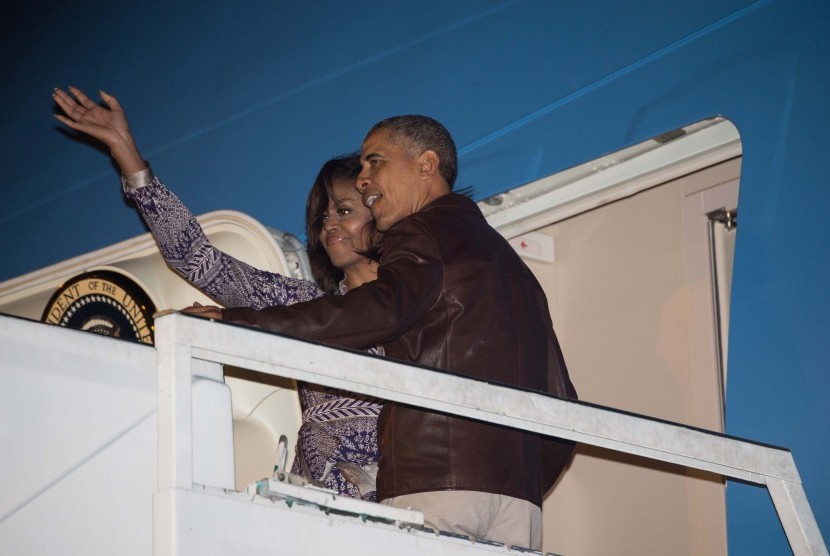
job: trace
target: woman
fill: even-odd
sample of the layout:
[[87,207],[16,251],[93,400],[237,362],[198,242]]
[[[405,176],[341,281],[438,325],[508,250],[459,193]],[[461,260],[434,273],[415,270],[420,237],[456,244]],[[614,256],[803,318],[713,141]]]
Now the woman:
[[[372,249],[378,239],[371,216],[353,185],[361,167],[357,154],[328,160],[321,169],[309,195],[306,210],[306,222],[309,256],[316,283],[256,269],[214,248],[193,215],[172,192],[165,187],[142,158],[129,131],[125,113],[115,97],[101,92],[106,108],[93,102],[80,89],[69,87],[70,94],[56,88],[52,97],[65,114],[56,114],[57,119],[72,129],[89,135],[105,143],[121,171],[125,194],[134,201],[159,246],[161,253],[171,268],[213,299],[228,307],[244,306],[258,308],[307,301],[328,293],[341,294],[376,278],[378,263]],[[299,391],[303,415],[292,472],[323,482],[325,486],[346,495],[375,501],[373,481],[378,461],[376,422],[382,405],[377,400],[326,387],[301,383]],[[382,355],[382,348],[373,348],[370,352]]]

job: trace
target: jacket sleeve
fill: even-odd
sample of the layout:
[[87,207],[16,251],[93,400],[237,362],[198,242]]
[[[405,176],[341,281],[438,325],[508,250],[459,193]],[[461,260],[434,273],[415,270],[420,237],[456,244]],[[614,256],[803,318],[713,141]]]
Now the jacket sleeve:
[[242,306],[260,308],[273,305],[286,305],[316,298],[323,293],[315,283],[255,268],[215,248],[208,239],[195,217],[175,194],[165,187],[157,177],[147,185],[125,193],[134,201],[142,217],[149,228],[168,266],[198,289],[225,306],[234,307]]
[[367,283],[340,296],[325,296],[316,300],[287,307],[270,307],[259,310],[238,308],[223,310],[223,320],[253,326],[288,335],[354,349],[365,349],[371,346],[385,344],[397,338],[416,324],[421,316],[432,307],[441,294],[443,275],[443,263],[439,247],[434,237],[416,221],[403,220],[386,234],[377,280]]
[[[542,440],[543,494],[552,488],[570,463],[576,446],[574,442],[553,437],[545,436]],[[570,379],[561,349],[553,331],[548,342],[548,366],[547,389],[548,393],[561,397],[571,399],[578,399],[577,393]]]

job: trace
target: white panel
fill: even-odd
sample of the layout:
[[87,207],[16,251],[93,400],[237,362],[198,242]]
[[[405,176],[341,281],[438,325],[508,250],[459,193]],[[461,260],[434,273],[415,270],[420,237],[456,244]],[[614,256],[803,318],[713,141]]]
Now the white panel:
[[152,517],[152,495],[156,488],[156,357],[152,347],[7,317],[0,317],[0,453],[0,554],[148,554],[151,549]]
[[205,378],[194,377],[192,391],[193,463],[194,461],[193,478],[194,483],[224,488],[233,490],[235,486],[234,463],[234,451],[231,408],[231,393],[229,387],[222,382]]

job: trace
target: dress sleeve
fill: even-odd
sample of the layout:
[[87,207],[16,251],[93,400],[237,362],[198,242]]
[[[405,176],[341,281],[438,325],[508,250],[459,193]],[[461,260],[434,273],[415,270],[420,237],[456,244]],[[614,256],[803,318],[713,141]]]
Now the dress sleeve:
[[312,301],[291,307],[268,307],[261,310],[243,309],[225,309],[222,320],[253,326],[296,337],[354,349],[361,349],[390,342],[411,328],[435,303],[442,291],[444,265],[436,239],[423,227],[415,223],[407,223],[386,234],[377,280],[365,284],[339,296],[328,295]]
[[147,186],[125,191],[127,197],[133,200],[157,243],[162,255],[169,267],[197,288],[219,303],[227,307],[249,307],[258,308],[287,305],[317,298],[323,293],[314,282],[289,277],[255,268],[219,250],[212,245],[194,216],[176,196],[156,176]]

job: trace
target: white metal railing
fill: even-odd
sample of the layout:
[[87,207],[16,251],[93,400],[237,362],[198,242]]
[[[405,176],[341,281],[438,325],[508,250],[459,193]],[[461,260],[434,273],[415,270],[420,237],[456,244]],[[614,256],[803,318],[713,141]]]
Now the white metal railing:
[[599,406],[501,386],[358,353],[310,343],[252,329],[169,312],[155,319],[159,373],[159,488],[189,488],[195,483],[231,489],[233,462],[208,461],[214,452],[209,445],[218,442],[215,421],[206,426],[196,418],[197,408],[193,397],[194,385],[205,380],[221,383],[221,363],[269,374],[309,382],[597,446],[706,471],[767,487],[792,549],[795,555],[828,555],[827,549],[810,507],[790,451]]

